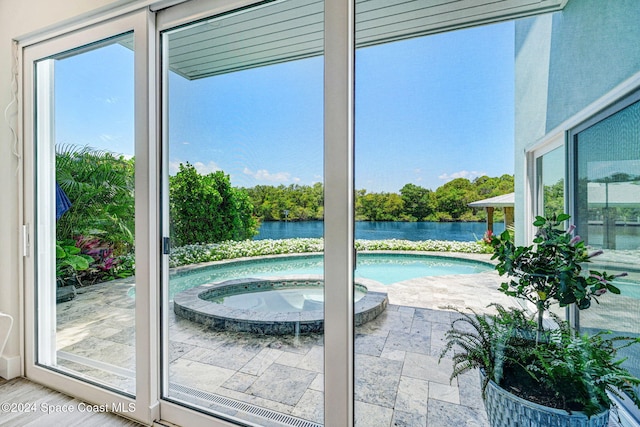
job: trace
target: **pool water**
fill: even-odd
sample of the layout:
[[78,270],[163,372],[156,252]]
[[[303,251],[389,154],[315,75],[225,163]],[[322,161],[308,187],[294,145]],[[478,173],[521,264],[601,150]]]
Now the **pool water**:
[[[474,274],[494,270],[492,265],[481,262],[455,258],[421,255],[393,254],[358,254],[355,277],[372,279],[387,285],[418,277],[458,274]],[[318,255],[299,256],[243,261],[213,265],[172,275],[170,281],[170,298],[177,293],[203,284],[239,278],[255,278],[286,275],[323,275],[323,255]]]
[[[205,299],[212,302],[224,305],[231,308],[263,312],[298,312],[318,310],[323,310],[324,296],[323,287],[297,287],[289,289],[283,289],[260,291],[245,293],[240,293]],[[364,292],[357,290],[355,292],[355,301],[358,301],[364,297]]]

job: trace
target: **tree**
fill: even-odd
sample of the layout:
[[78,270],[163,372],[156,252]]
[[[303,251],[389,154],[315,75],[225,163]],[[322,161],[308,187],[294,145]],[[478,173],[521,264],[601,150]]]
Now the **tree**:
[[404,206],[404,214],[410,221],[420,221],[424,220],[433,214],[434,210],[434,206],[433,193],[429,189],[409,183],[404,185],[400,191]]
[[403,210],[403,200],[398,194],[392,193],[371,193],[361,192],[357,194],[356,209],[356,218],[372,221],[394,221],[399,220]]
[[543,204],[544,214],[547,218],[553,215],[558,215],[564,213],[564,179],[560,179],[555,183],[551,185],[544,185],[543,190]]
[[303,186],[295,184],[287,186],[281,185],[276,187],[270,186],[256,186],[245,190],[254,207],[254,215],[264,221],[269,221],[288,220],[292,221],[321,220],[323,217],[323,212],[324,192],[322,183],[316,183],[312,186]]
[[436,192],[437,211],[449,214],[453,220],[457,220],[472,209],[467,206],[472,201],[472,184],[467,178],[457,178],[439,187]]
[[228,240],[242,240],[250,238],[257,233],[257,222],[253,216],[253,206],[244,190],[231,188],[229,176],[220,171],[201,176],[192,164],[180,164],[178,173],[170,179],[170,206],[172,222],[172,230],[173,244],[182,245],[197,243],[211,243]]
[[[504,175],[500,177],[478,177],[472,182],[463,178],[456,179],[445,184],[435,191],[410,183],[403,186],[399,193],[369,193],[364,189],[355,189],[355,212],[357,220],[374,221],[474,221],[483,220],[486,214],[484,210],[475,210],[468,207],[467,203],[512,192],[514,187],[512,175]],[[264,221],[278,221],[286,219],[292,221],[321,220],[323,216],[323,206],[324,196],[322,183],[316,183],[312,186],[291,185],[269,186],[256,186],[246,190],[253,205],[255,216]],[[501,212],[496,212],[496,218],[500,218]]]

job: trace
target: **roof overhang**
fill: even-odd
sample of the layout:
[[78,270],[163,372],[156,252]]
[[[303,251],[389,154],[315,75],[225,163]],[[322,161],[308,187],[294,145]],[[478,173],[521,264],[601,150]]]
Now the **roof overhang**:
[[473,202],[468,204],[469,207],[478,208],[488,208],[490,207],[497,208],[514,207],[515,201],[515,193],[510,193],[498,196]]
[[[277,0],[265,3],[263,7],[254,7],[204,20],[193,26],[168,31],[169,41],[169,64],[172,71],[190,80],[299,59],[323,55],[323,25],[324,4],[322,0]],[[363,47],[461,28],[490,23],[561,10],[569,0],[356,0],[356,47]]]

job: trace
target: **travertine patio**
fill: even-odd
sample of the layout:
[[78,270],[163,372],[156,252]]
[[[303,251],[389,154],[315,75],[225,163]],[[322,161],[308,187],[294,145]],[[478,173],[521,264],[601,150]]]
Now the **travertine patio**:
[[[476,372],[467,374],[450,384],[451,362],[448,358],[438,362],[444,335],[455,313],[443,307],[453,306],[481,311],[494,301],[510,306],[516,303],[496,290],[501,278],[493,271],[487,273],[420,278],[385,286],[390,302],[386,311],[374,320],[356,329],[355,352],[355,413],[358,427],[409,426],[445,427],[450,426],[488,426]],[[258,336],[249,334],[212,331],[201,325],[177,317],[169,309],[169,398],[190,403],[264,426],[293,425],[292,421],[307,420],[309,426],[322,423],[324,383],[323,370],[323,335],[285,336]],[[124,281],[83,290],[74,301],[58,304],[58,333],[59,365],[132,393],[134,389],[134,300],[128,293],[133,283]],[[277,420],[274,414],[287,414],[290,418]]]

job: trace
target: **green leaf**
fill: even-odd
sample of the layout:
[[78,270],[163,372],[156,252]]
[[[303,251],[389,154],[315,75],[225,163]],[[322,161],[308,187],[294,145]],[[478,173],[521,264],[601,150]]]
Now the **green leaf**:
[[61,259],[65,258],[67,254],[65,250],[59,245],[56,245],[56,257],[57,259]]
[[533,224],[534,226],[539,227],[543,226],[546,222],[546,220],[545,218],[540,216],[536,216],[536,219]]
[[560,222],[567,220],[571,217],[569,214],[564,213],[557,215],[557,221]]
[[74,246],[65,246],[64,248],[68,255],[75,255],[81,252],[80,248],[78,248]]
[[620,289],[610,283],[606,285],[607,290],[608,290],[614,294],[621,294],[621,293]]
[[73,255],[72,255],[68,257],[67,261],[74,269],[79,270],[86,270],[89,266],[89,261],[85,258],[81,256]]

